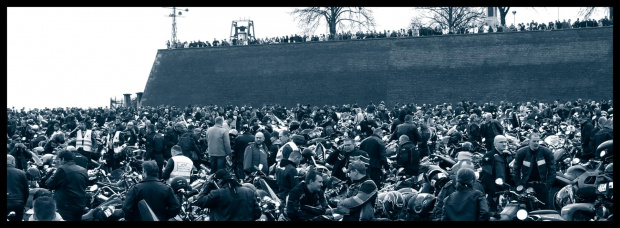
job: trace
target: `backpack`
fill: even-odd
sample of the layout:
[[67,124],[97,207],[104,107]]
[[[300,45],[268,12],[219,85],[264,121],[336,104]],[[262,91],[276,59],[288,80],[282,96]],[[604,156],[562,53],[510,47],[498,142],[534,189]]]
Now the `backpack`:
[[411,153],[412,147],[408,145],[402,144],[404,145],[400,146],[397,152],[397,155],[396,160],[398,165],[401,166],[407,165],[410,163],[411,157]]
[[184,134],[183,136],[179,137],[179,140],[177,144],[181,147],[183,155],[184,155],[191,159],[192,160],[198,160],[200,159],[199,152],[200,151],[194,141],[190,136],[190,134]]

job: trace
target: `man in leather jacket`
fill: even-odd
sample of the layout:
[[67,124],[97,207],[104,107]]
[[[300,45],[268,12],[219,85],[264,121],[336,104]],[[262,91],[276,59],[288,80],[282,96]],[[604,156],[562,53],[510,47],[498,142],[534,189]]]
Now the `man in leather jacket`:
[[55,165],[59,166],[54,173],[46,182],[46,187],[51,190],[55,190],[54,194],[54,198],[56,202],[58,213],[67,221],[80,221],[85,208],[86,198],[86,190],[88,182],[88,174],[86,169],[76,164],[74,160],[74,153],[64,149],[57,156]]
[[538,145],[541,139],[539,133],[532,133],[529,137],[529,146],[519,149],[516,154],[514,165],[514,179],[516,186],[521,185],[526,188],[530,187],[534,188],[535,195],[540,201],[545,202],[545,206],[550,205],[548,202],[548,193],[554,182],[556,173],[554,156],[551,150],[545,147]]
[[278,167],[276,169],[276,175],[275,175],[278,186],[278,191],[277,195],[281,200],[285,201],[291,189],[298,185],[300,181],[299,178],[303,178],[298,175],[297,167],[302,159],[302,154],[298,151],[292,151],[288,157],[281,160]]
[[27,177],[25,171],[15,168],[15,158],[11,155],[7,153],[7,212],[14,211],[15,214],[10,221],[21,221],[23,217],[24,211],[25,206],[29,196],[29,190]]
[[326,160],[326,166],[332,170],[331,176],[335,177],[343,181],[347,179],[347,176],[344,169],[350,164],[353,159],[357,157],[362,156],[368,159],[369,157],[367,152],[360,150],[355,147],[355,141],[351,138],[346,138],[343,143],[341,149],[338,149],[331,153],[329,155]]
[[498,195],[494,193],[503,190],[495,183],[496,179],[501,179],[505,183],[513,185],[509,165],[512,159],[512,155],[508,149],[508,139],[502,135],[496,135],[493,141],[493,148],[490,152],[485,153],[481,161],[482,170],[480,179],[485,191],[487,194],[487,200],[489,204],[489,208],[491,212],[495,212],[497,210],[498,200]]
[[142,164],[143,168],[143,174],[147,176],[139,183],[135,185],[127,192],[126,197],[123,203],[122,209],[125,214],[126,221],[141,221],[140,211],[138,205],[140,201],[144,199],[159,221],[166,221],[175,216],[179,213],[181,206],[175,194],[173,189],[158,178],[159,175],[157,163],[151,160],[152,161],[146,161]]
[[305,180],[301,182],[290,191],[286,201],[286,216],[292,221],[308,221],[312,220],[316,221],[320,221],[320,216],[326,213],[327,203],[322,187],[323,183],[323,177],[315,169],[311,169],[306,175]]

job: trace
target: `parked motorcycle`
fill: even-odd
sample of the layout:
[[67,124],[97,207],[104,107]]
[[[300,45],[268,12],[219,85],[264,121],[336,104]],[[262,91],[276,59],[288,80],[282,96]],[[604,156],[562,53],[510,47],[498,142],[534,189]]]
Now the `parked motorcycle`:
[[511,190],[511,187],[498,178],[495,183],[500,186],[504,186],[506,190],[497,192],[496,194],[501,195],[502,200],[506,203],[499,202],[502,207],[501,212],[497,213],[490,218],[491,221],[563,221],[562,217],[554,210],[537,210],[537,204],[545,205],[545,203],[536,198],[534,189],[531,187],[524,189],[522,185],[518,186],[515,191]]
[[613,190],[613,179],[604,171],[611,165],[609,173],[613,174],[613,150],[613,140],[608,140],[597,147],[596,153],[598,158],[591,159],[586,167],[596,166],[596,169],[592,171],[585,171],[572,182],[572,184],[561,190],[562,193],[558,192],[555,197],[555,201],[561,208],[561,215],[567,221],[585,221],[594,220],[598,209],[595,205],[605,208],[600,208],[601,212],[601,217],[609,217],[606,211],[609,211],[608,205],[613,206],[613,202],[609,205],[605,199],[607,194],[609,194],[607,190],[610,184]]

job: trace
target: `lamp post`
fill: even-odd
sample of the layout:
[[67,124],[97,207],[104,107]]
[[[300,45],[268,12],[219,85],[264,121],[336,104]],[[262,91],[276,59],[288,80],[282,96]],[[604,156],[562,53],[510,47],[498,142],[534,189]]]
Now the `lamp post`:
[[515,20],[516,16],[516,10],[514,10],[512,11],[513,17],[513,25],[516,26],[515,24],[516,18]]

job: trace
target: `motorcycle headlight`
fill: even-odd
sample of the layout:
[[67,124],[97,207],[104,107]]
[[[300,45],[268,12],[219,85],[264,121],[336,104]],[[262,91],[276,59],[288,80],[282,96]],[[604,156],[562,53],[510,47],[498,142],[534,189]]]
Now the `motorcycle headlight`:
[[578,158],[574,158],[572,162],[572,164],[576,164],[580,163],[580,159]]
[[523,220],[527,218],[528,212],[524,209],[519,209],[517,212],[517,217],[519,220]]

